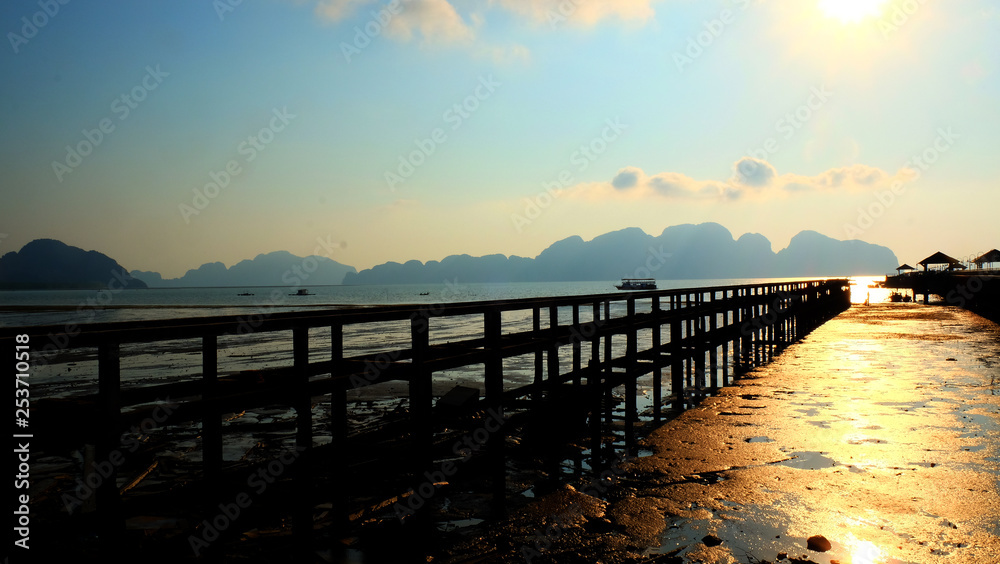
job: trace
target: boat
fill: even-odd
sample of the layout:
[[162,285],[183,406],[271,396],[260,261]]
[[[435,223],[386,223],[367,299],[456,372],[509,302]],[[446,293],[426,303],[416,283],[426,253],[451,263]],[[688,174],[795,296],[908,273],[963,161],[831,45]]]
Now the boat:
[[614,286],[619,290],[653,290],[657,289],[656,280],[652,278],[622,278],[622,284]]
[[289,294],[289,295],[294,296],[304,296],[313,295],[308,292],[308,289],[302,288],[304,289],[301,289],[297,290],[297,292],[293,294]]
[[239,293],[236,295],[241,296],[254,296],[254,293],[246,292],[242,292],[244,293]]

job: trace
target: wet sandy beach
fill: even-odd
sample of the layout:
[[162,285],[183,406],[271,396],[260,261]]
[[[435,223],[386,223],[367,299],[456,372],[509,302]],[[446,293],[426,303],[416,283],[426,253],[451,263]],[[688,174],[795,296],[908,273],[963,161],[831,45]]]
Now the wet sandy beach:
[[[653,432],[644,443],[653,454],[623,462],[614,470],[615,482],[577,484],[543,498],[482,537],[453,548],[443,561],[728,563],[803,562],[853,564],[1000,563],[1000,326],[957,308],[911,304],[858,305],[813,332],[774,361]],[[827,551],[810,550],[808,538],[822,535],[831,545]]]

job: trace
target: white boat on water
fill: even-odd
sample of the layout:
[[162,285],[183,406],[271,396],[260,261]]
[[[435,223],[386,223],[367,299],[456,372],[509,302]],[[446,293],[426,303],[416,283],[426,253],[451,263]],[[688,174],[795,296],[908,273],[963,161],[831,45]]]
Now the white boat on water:
[[652,278],[623,278],[621,284],[614,286],[619,290],[653,290],[657,289],[656,280]]

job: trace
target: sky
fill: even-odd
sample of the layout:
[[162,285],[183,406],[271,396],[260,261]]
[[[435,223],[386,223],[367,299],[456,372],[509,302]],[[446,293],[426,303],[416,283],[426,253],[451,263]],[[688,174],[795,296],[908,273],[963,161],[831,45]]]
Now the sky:
[[654,236],[673,224],[718,222],[734,234],[762,233],[778,252],[801,230],[884,245],[911,264],[939,250],[961,259],[999,246],[1000,9],[994,0],[615,0],[103,0],[9,0],[0,5],[3,128],[0,134],[0,253],[15,251],[34,239],[51,238],[111,256],[128,269],[151,270],[173,278],[206,262],[232,263],[276,250],[322,255],[362,270],[387,261],[439,260],[451,254],[535,256],[555,241],[638,226]]

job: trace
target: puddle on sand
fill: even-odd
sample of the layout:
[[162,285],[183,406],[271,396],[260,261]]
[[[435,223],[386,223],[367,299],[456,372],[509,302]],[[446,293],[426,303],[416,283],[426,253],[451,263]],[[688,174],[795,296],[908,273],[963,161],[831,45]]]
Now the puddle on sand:
[[446,532],[450,532],[457,529],[479,525],[485,521],[481,519],[471,518],[467,519],[464,519],[445,521],[437,523],[437,528],[442,531]]
[[755,437],[750,437],[744,440],[748,443],[765,443],[774,442],[774,440],[768,437],[764,436],[757,436]]
[[802,452],[794,452],[789,454],[790,459],[778,462],[776,464],[793,468],[813,470],[838,466],[838,463],[833,459],[825,456],[820,452],[813,452],[806,451]]
[[[710,534],[726,539],[741,539],[737,542],[729,541],[723,543],[733,554],[756,558],[771,557],[795,547],[804,546],[805,540],[785,536],[788,528],[787,517],[779,506],[767,507],[756,506],[752,509],[733,502],[723,502],[727,509],[719,511],[710,517],[702,519],[682,519],[671,524],[662,534],[660,546],[650,551],[649,556],[670,554],[675,557],[681,557],[705,548],[702,538]],[[692,561],[702,561],[698,558]]]

